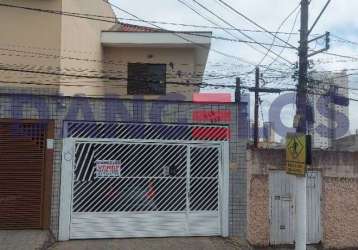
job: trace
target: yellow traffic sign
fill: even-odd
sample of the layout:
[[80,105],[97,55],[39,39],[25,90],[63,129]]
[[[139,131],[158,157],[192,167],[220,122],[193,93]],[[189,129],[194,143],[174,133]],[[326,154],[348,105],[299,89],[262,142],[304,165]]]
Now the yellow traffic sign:
[[295,175],[304,176],[306,172],[307,152],[307,138],[305,134],[295,133],[288,133],[286,139],[286,172],[289,174]]

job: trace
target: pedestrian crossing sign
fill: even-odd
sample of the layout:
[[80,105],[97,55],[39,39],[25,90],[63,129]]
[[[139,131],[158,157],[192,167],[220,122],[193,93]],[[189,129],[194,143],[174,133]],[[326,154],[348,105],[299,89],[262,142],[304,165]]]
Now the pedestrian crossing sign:
[[304,176],[306,172],[307,156],[307,137],[305,134],[297,133],[288,133],[286,139],[286,170],[287,174],[302,176]]

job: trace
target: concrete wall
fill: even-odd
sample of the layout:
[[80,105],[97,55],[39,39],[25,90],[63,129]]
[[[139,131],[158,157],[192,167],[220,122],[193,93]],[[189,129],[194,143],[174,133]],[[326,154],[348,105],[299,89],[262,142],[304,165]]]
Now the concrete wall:
[[[325,248],[331,248],[342,249],[350,247],[353,248],[358,248],[358,174],[358,154],[349,152],[323,151],[314,151],[313,158],[313,163],[309,169],[321,171],[322,177],[322,197],[321,208],[323,232],[323,236],[322,243]],[[264,149],[250,151],[248,155],[248,238],[249,242],[253,245],[260,246],[269,246],[269,196],[268,175],[270,170],[285,170],[285,154],[284,150]]]
[[[246,108],[244,103],[240,105],[241,109],[239,110],[236,104],[198,104],[190,102],[174,101],[169,102],[153,101],[134,101],[130,99],[77,98],[71,97],[62,97],[48,93],[38,96],[29,89],[21,93],[14,94],[14,90],[4,89],[0,87],[0,118],[45,119],[43,120],[52,119],[55,121],[55,140],[54,155],[53,178],[53,189],[51,218],[51,227],[56,238],[58,234],[58,223],[59,203],[60,177],[61,162],[63,121],[65,120],[108,121],[108,111],[112,118],[111,121],[135,121],[139,122],[160,121],[174,123],[206,123],[208,122],[192,121],[192,110],[230,110],[232,114],[232,119],[229,125],[231,133],[230,148],[230,182],[229,187],[230,191],[229,204],[229,231],[231,236],[246,237],[246,149],[245,126],[238,125],[237,121],[242,121],[247,119]],[[164,104],[163,116],[153,115],[152,108],[157,107]],[[123,115],[125,107],[130,115],[127,118]],[[138,102],[142,104],[142,109],[138,108]],[[69,112],[69,110],[75,110],[75,112]],[[109,109],[106,109],[106,104]]]

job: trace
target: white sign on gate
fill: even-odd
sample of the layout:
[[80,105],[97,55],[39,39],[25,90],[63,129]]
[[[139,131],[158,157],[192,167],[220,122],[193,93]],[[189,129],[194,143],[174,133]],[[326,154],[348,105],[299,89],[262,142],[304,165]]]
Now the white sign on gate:
[[95,163],[95,179],[98,178],[117,178],[121,177],[121,165],[120,161],[114,160],[96,160]]

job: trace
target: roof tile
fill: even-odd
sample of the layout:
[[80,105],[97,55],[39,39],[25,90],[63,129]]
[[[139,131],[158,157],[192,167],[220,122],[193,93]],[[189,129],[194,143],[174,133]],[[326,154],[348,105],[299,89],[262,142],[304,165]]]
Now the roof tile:
[[136,25],[127,23],[117,23],[119,24],[115,24],[110,30],[110,31],[125,32],[161,32],[162,30],[154,28],[143,26]]

